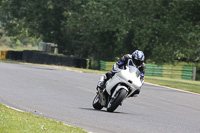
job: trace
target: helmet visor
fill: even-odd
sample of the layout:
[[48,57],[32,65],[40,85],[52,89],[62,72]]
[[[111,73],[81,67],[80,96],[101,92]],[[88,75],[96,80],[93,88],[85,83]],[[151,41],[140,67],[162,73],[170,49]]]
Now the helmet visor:
[[143,61],[138,60],[134,59],[133,58],[133,63],[137,66],[138,66],[142,65]]

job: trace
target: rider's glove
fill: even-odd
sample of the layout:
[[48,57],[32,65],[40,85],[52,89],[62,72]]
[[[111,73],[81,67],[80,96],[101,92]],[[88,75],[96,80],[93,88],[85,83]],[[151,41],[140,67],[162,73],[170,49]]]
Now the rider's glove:
[[140,76],[142,77],[140,78],[144,78],[144,73],[141,72]]
[[113,72],[117,73],[117,72],[121,71],[120,70],[117,64],[115,63],[113,66]]

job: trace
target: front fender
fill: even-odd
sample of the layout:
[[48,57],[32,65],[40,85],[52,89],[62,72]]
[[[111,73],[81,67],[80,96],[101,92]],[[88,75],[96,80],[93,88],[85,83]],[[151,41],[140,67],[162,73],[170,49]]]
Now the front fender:
[[114,91],[112,95],[112,97],[113,99],[115,95],[119,90],[123,88],[124,89],[128,92],[129,91],[127,87],[119,84]]
[[119,84],[116,88],[115,90],[117,91],[121,89],[122,88],[128,91],[129,91],[127,87],[123,85],[121,85]]

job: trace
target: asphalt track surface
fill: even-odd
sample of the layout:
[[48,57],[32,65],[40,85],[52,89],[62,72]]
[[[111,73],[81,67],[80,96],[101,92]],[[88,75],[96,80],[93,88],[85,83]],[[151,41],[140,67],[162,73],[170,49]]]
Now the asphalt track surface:
[[123,105],[118,108],[114,113],[109,113],[104,109],[100,111],[94,110],[92,106],[92,102],[95,95],[96,94],[95,87],[100,75],[96,74],[83,73],[52,67],[45,67],[33,65],[14,64],[6,63],[0,63],[0,103],[31,113],[53,119],[66,123],[70,125],[77,126],[94,133],[200,133],[200,95],[188,93],[162,87],[146,84],[145,83],[138,98],[129,98],[124,101]]

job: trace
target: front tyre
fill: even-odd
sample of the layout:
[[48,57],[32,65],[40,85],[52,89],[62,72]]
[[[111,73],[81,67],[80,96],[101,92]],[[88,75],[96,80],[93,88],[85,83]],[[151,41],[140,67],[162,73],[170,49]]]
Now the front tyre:
[[98,92],[93,101],[93,105],[94,109],[99,110],[100,110],[104,107],[99,103],[100,97],[100,96]]
[[114,96],[115,98],[110,100],[107,106],[107,110],[108,112],[112,112],[121,104],[127,93],[128,92],[124,89],[121,89],[120,91],[116,93],[116,96]]

